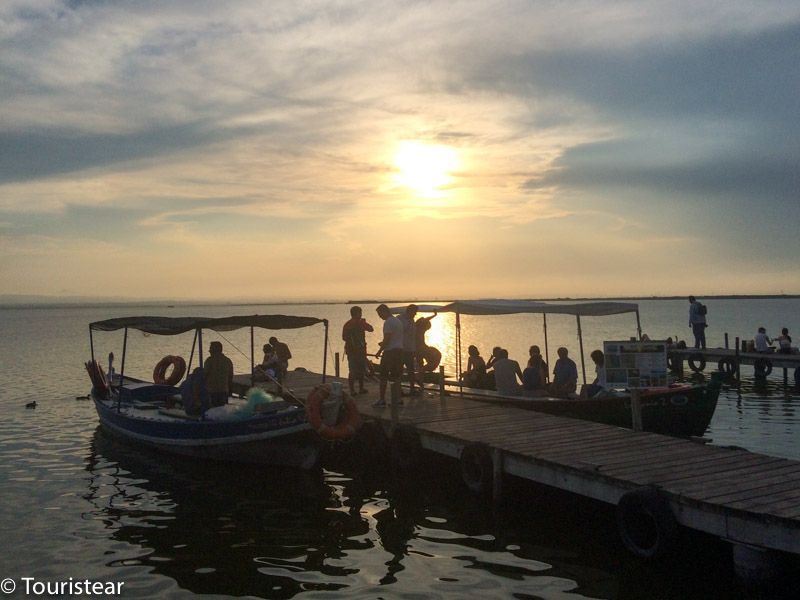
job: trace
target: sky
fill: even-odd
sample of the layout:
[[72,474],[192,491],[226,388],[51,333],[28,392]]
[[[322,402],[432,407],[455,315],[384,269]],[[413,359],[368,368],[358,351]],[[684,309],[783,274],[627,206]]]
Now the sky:
[[0,5],[0,294],[188,299],[315,300],[360,298],[523,298],[800,293],[798,225],[800,221],[800,3],[761,1],[416,1],[64,0],[4,0]]

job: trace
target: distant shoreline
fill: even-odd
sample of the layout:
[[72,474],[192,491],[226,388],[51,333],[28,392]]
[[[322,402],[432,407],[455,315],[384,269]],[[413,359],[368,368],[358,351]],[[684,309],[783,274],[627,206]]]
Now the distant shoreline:
[[[17,296],[0,297],[0,308],[74,308],[113,307],[152,307],[173,309],[178,307],[207,306],[219,306],[242,307],[248,306],[333,305],[372,304],[387,303],[391,304],[452,302],[454,299],[373,299],[324,300],[257,301],[253,300],[169,300],[74,298],[56,300],[51,297]],[[509,300],[553,302],[625,301],[650,300],[687,300],[687,295],[674,295],[672,296],[639,296],[589,297],[514,298]],[[794,299],[800,298],[800,294],[743,294],[741,295],[696,295],[700,300],[749,300]]]

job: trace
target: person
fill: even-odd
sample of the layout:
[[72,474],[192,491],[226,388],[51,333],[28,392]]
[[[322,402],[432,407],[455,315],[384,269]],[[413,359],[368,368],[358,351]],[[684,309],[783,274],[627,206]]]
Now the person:
[[792,339],[789,335],[788,328],[784,327],[781,331],[781,335],[774,341],[778,341],[779,347],[778,352],[784,354],[791,354],[792,352],[791,347]]
[[284,380],[288,372],[288,363],[292,356],[288,345],[280,341],[275,337],[273,336],[269,338],[269,342],[275,350],[279,365],[278,381],[282,383]]
[[541,372],[541,381],[546,384],[548,377],[548,366],[541,355],[541,351],[538,345],[532,345],[529,349],[529,359],[527,365],[529,367],[538,367]]
[[500,394],[510,396],[516,396],[521,393],[521,389],[522,373],[518,362],[509,358],[507,350],[501,348],[494,363],[495,388]]
[[431,320],[439,314],[435,312],[431,317],[421,317],[415,321],[415,348],[417,364],[417,371],[419,380],[423,382],[424,372],[434,370],[438,367],[441,360],[441,352],[436,348],[432,346],[428,346],[426,340],[426,334],[431,328]]
[[489,359],[486,364],[486,369],[491,369],[493,366],[496,360],[498,360],[498,356],[502,348],[496,345],[493,349]]
[[222,343],[218,341],[212,341],[209,346],[209,355],[203,364],[206,387],[209,395],[209,399],[211,407],[221,406],[227,404],[231,391],[233,382],[233,366],[232,362],[223,352]]
[[375,330],[363,317],[362,309],[359,305],[350,308],[351,319],[344,324],[342,332],[342,338],[345,343],[345,352],[348,362],[348,384],[351,395],[356,395],[355,383],[359,383],[358,394],[367,393],[364,383],[367,366],[366,339],[364,334]]
[[[415,390],[416,376],[416,371],[415,367],[417,358],[417,336],[415,322],[415,318],[419,308],[414,304],[409,304],[403,314],[398,318],[402,324],[403,332],[403,340],[402,363],[406,370],[409,382],[409,391],[411,395],[416,395],[420,393]],[[423,388],[420,382],[420,391]]]
[[479,349],[474,345],[468,346],[468,355],[467,368],[466,372],[462,375],[462,380],[466,386],[478,388],[483,387],[486,374],[486,362],[480,355]]
[[695,296],[689,296],[689,301],[690,305],[689,312],[689,325],[693,332],[695,339],[695,348],[706,349],[706,341],[705,330],[708,325],[706,318],[707,310],[705,306],[696,300]]
[[[400,320],[392,314],[387,305],[382,304],[377,307],[376,312],[383,321],[383,338],[377,355],[380,355],[380,373],[379,398],[373,405],[377,407],[387,406],[385,400],[387,381],[391,380],[393,385],[399,384],[399,379],[402,373],[403,361],[403,326]],[[398,400],[401,405],[402,400]]]
[[771,350],[770,346],[773,341],[767,335],[765,327],[758,327],[758,333],[754,337],[754,348],[755,352],[765,353]]
[[568,357],[568,351],[565,347],[561,347],[556,351],[559,357],[555,364],[553,373],[554,377],[553,382],[547,388],[549,393],[558,397],[567,397],[576,391],[578,375],[576,363]]
[[263,379],[276,379],[280,369],[280,365],[274,349],[271,344],[265,344],[262,348],[264,355],[262,362],[254,368],[256,376],[260,376]]
[[580,395],[581,399],[588,399],[592,398],[605,389],[606,381],[604,363],[604,355],[602,351],[598,349],[593,351],[590,355],[595,364],[596,376],[595,380],[590,384],[582,386]]

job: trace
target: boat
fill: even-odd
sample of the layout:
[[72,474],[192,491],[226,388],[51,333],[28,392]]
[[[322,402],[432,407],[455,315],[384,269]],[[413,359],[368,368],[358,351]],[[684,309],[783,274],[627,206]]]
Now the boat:
[[643,341],[639,311],[637,303],[603,301],[599,302],[555,303],[519,300],[475,300],[471,301],[457,301],[442,305],[418,305],[419,312],[454,312],[456,317],[457,379],[442,382],[451,390],[476,400],[528,409],[555,415],[593,421],[628,428],[633,426],[631,391],[626,389],[609,389],[592,398],[582,399],[574,395],[567,398],[512,396],[501,395],[494,391],[465,387],[462,378],[461,315],[478,315],[541,314],[543,318],[545,361],[550,364],[547,331],[547,314],[567,314],[576,316],[583,384],[587,384],[581,318],[633,313],[636,319],[636,334],[629,343],[661,344],[664,348],[664,384],[637,390],[641,409],[641,424],[644,431],[683,437],[702,436],[709,425],[715,411],[721,387],[720,378],[713,376],[709,384],[666,384],[666,342]]
[[[204,460],[225,461],[311,469],[318,464],[322,440],[309,422],[303,404],[286,389],[281,389],[282,397],[272,397],[253,385],[247,399],[231,395],[222,407],[210,408],[204,388],[202,345],[204,331],[221,332],[250,327],[251,335],[251,373],[253,373],[253,331],[256,327],[266,329],[291,329],[323,324],[325,328],[325,346],[327,350],[328,324],[324,319],[283,315],[255,315],[218,318],[192,317],[124,317],[90,323],[91,360],[85,364],[93,384],[91,394],[102,428],[113,436],[160,451]],[[179,386],[185,365],[181,357],[168,356],[157,363],[152,382],[125,375],[125,362],[130,329],[153,335],[174,335],[194,331],[187,379]],[[112,368],[113,355],[109,356],[109,376],[95,358],[94,333],[125,330],[120,373],[115,375]],[[166,362],[174,365],[171,375],[164,380]],[[198,368],[191,372],[196,348]],[[327,422],[337,417],[328,410],[325,416]],[[327,378],[323,366],[322,383]],[[191,406],[199,406],[198,410],[186,410]]]
[[[642,429],[649,432],[680,437],[702,437],[708,427],[715,411],[721,386],[718,376],[714,376],[708,385],[681,384],[664,387],[650,388],[641,391],[640,398]],[[502,396],[490,391],[464,387],[463,392],[465,396],[481,401],[531,410],[559,416],[580,419],[632,429],[631,393],[623,391],[611,391],[601,396],[588,399],[543,397]]]

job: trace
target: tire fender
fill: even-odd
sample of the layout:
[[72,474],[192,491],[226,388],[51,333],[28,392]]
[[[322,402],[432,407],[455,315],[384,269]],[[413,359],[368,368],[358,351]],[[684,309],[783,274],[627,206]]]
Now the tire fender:
[[687,363],[691,369],[695,372],[702,372],[706,365],[706,359],[702,354],[698,353],[694,353],[689,355],[687,359]]
[[624,493],[617,506],[616,513],[618,530],[625,547],[640,558],[654,558],[665,554],[674,547],[678,533],[678,524],[666,498],[656,487],[645,487]]

